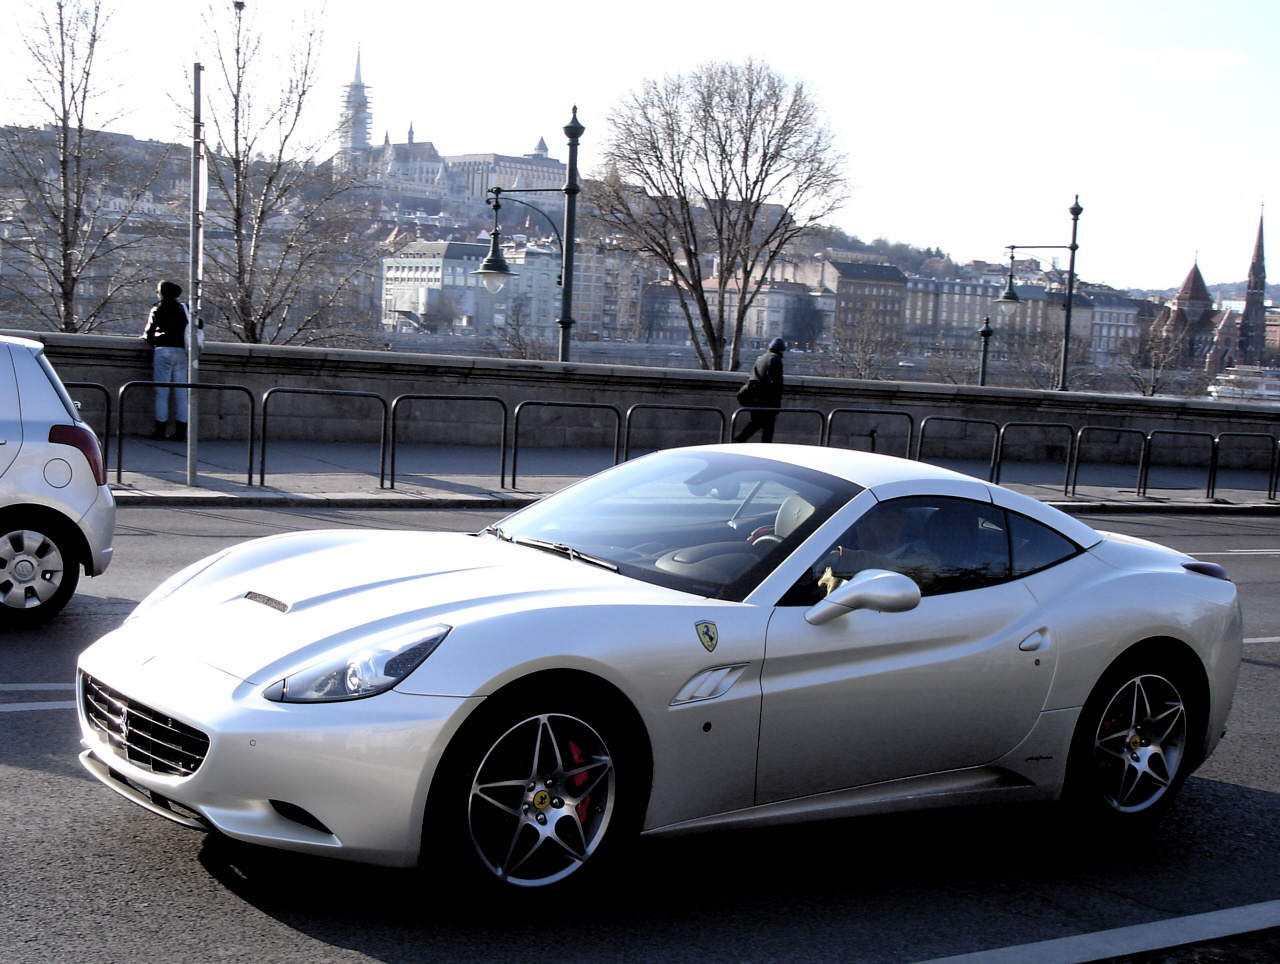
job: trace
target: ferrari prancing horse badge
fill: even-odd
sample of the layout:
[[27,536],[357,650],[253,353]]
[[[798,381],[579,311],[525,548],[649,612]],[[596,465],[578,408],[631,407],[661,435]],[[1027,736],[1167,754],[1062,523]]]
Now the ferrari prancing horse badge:
[[708,652],[712,652],[716,648],[718,641],[718,633],[716,625],[712,622],[708,621],[702,621],[695,624],[698,637],[703,646]]

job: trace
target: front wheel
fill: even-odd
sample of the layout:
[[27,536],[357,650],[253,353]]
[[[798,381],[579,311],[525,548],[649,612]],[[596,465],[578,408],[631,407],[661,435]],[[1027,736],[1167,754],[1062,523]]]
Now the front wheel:
[[[424,853],[437,844],[488,882],[531,889],[556,884],[602,862],[602,850],[613,849],[635,809],[620,802],[620,771],[630,769],[622,729],[600,714],[565,707],[541,712],[496,712],[477,722],[438,774],[439,785],[432,790],[434,819],[429,818],[424,839]],[[441,833],[433,840],[433,826]]]
[[12,627],[30,626],[43,622],[61,610],[74,593],[79,577],[79,562],[73,541],[62,526],[32,523],[24,528],[0,523],[0,625]]
[[1189,739],[1197,732],[1199,714],[1191,699],[1191,688],[1181,675],[1166,668],[1129,663],[1109,671],[1094,689],[1082,712],[1073,741],[1067,779],[1067,799],[1087,816],[1113,823],[1136,824],[1156,820],[1171,803],[1191,770]]

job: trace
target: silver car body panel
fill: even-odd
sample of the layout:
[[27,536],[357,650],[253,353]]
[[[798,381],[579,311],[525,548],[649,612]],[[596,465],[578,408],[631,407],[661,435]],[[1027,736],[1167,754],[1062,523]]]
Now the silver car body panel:
[[21,444],[9,457],[4,453],[11,443],[0,446],[0,511],[13,506],[39,506],[56,512],[78,527],[89,553],[83,564],[87,575],[98,576],[108,568],[112,557],[116,507],[108,485],[98,485],[84,454],[75,447],[48,442],[50,428],[55,425],[76,425],[88,430],[88,426],[80,419],[57,377],[42,359],[43,345],[31,340],[0,336],[0,389],[3,385],[5,365],[10,366],[20,409],[21,427],[17,433],[8,428],[8,415],[0,416],[0,431],[19,436]]

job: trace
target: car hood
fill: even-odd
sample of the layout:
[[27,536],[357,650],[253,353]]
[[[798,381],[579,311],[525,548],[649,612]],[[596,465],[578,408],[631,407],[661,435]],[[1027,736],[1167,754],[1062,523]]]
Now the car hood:
[[162,600],[147,599],[125,625],[96,645],[113,647],[112,658],[138,664],[162,655],[191,657],[250,683],[269,682],[286,669],[310,663],[334,649],[353,644],[368,636],[442,623],[453,625],[513,611],[567,606],[648,602],[683,594],[633,580],[596,566],[490,538],[457,534],[343,531],[290,534],[247,543],[215,558],[176,589],[161,586]]

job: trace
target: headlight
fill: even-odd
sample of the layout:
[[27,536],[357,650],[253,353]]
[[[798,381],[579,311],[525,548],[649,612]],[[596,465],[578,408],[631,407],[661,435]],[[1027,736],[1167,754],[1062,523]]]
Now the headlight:
[[372,696],[390,689],[407,676],[435,650],[452,629],[446,625],[435,625],[380,640],[367,641],[358,649],[334,653],[317,663],[272,684],[262,694],[269,700],[284,702],[324,702],[350,700]]

